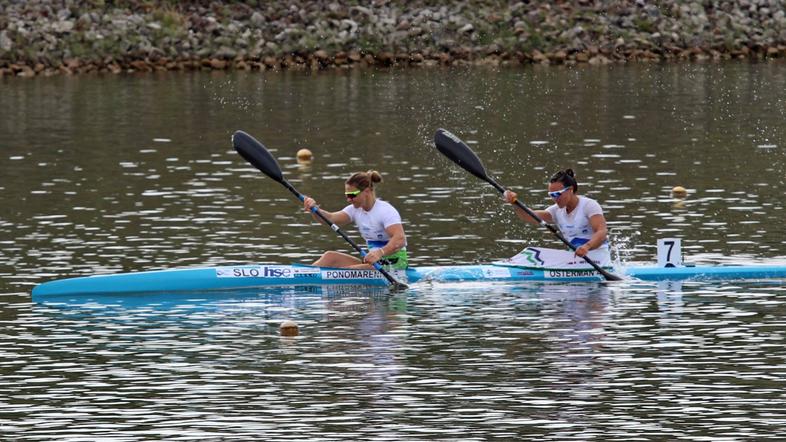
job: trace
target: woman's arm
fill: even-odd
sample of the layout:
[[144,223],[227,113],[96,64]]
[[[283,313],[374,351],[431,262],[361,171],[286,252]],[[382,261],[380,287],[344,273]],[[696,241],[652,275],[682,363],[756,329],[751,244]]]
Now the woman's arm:
[[383,247],[371,250],[366,256],[364,262],[372,264],[385,256],[393,254],[405,246],[406,242],[406,238],[402,224],[394,224],[387,227],[385,230],[390,238],[387,244]]
[[[351,221],[349,216],[345,211],[329,212],[320,208],[318,208],[319,213],[323,215],[333,224],[340,226],[346,225]],[[321,222],[323,220],[310,210],[317,205],[315,200],[309,197],[305,197],[303,202],[305,211],[309,212],[316,221]]]
[[[513,206],[515,212],[519,218],[526,222],[533,224],[541,224],[528,214],[521,208],[517,205],[514,204],[517,199],[517,194],[509,190],[506,190],[503,195],[505,201]],[[553,221],[551,214],[545,210],[533,210],[534,213],[541,219],[548,223],[552,223]]]
[[585,256],[589,251],[600,247],[607,238],[608,231],[605,217],[601,214],[597,214],[590,217],[589,222],[594,232],[590,240],[580,247],[576,249],[575,254],[581,257]]

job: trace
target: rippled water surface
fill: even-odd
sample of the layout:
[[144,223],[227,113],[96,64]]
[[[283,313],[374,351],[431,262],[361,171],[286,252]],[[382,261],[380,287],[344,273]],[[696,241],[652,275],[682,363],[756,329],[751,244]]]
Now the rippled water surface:
[[[704,440],[779,439],[786,431],[786,328],[783,281],[586,284],[421,284],[401,293],[346,287],[112,297],[75,297],[71,302],[31,303],[29,292],[36,283],[83,274],[257,262],[280,263],[310,261],[326,249],[348,250],[330,229],[312,223],[289,192],[243,162],[228,143],[234,129],[249,132],[273,150],[291,183],[333,211],[343,205],[342,182],[353,171],[374,168],[386,177],[378,193],[398,207],[405,220],[413,265],[483,262],[512,255],[527,243],[559,247],[547,234],[518,222],[491,187],[444,161],[431,144],[434,131],[443,126],[467,140],[499,182],[515,189],[532,208],[546,205],[545,182],[557,168],[576,169],[583,193],[599,200],[607,211],[616,257],[622,262],[653,262],[657,237],[681,237],[687,261],[712,264],[786,262],[783,192],[786,137],[786,64],[665,65],[567,69],[364,71],[323,73],[188,74],[0,80],[0,340],[0,435],[15,440],[508,439],[526,436],[551,440]],[[279,337],[278,325],[289,318],[301,326],[298,338]],[[296,164],[295,151],[308,146],[317,157],[310,167]],[[690,189],[685,201],[669,196],[675,184]]]

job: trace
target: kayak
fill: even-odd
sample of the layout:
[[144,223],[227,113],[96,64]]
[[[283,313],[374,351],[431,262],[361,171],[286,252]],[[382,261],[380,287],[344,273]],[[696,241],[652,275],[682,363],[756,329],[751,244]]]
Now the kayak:
[[[384,286],[390,283],[377,270],[361,270],[318,267],[297,264],[285,265],[259,264],[147,271],[79,277],[50,281],[36,286],[32,292],[33,300],[53,296],[166,292],[221,291],[273,287],[319,286],[336,285]],[[592,268],[574,269],[513,266],[499,263],[492,264],[418,267],[389,272],[397,280],[408,283],[473,282],[522,282],[533,281],[582,282],[603,281],[605,277]],[[627,278],[648,281],[725,280],[772,279],[786,278],[786,266],[770,265],[730,265],[726,266],[676,266],[672,267],[634,266],[615,269],[615,273]]]

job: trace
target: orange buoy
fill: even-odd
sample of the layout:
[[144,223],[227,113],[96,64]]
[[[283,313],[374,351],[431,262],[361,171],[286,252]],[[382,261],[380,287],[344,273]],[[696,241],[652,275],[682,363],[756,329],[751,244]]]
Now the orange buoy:
[[313,155],[312,153],[309,149],[303,148],[299,150],[298,151],[296,155],[298,162],[309,162],[313,160]]
[[295,322],[290,320],[285,320],[287,321],[282,322],[279,328],[281,336],[299,336],[299,327]]

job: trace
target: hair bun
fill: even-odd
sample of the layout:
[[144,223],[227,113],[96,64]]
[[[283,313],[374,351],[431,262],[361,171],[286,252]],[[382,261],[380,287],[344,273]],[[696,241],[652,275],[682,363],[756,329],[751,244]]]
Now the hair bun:
[[345,184],[356,187],[357,189],[362,190],[371,187],[372,189],[374,184],[382,182],[382,176],[378,171],[374,170],[369,170],[365,172],[357,172],[353,174],[350,178],[345,181]]
[[367,173],[369,180],[373,183],[379,183],[383,181],[381,174],[378,171],[374,170],[368,170]]
[[578,191],[578,184],[575,178],[574,170],[568,168],[557,172],[551,177],[549,183],[559,182],[566,186],[572,186],[574,191]]

